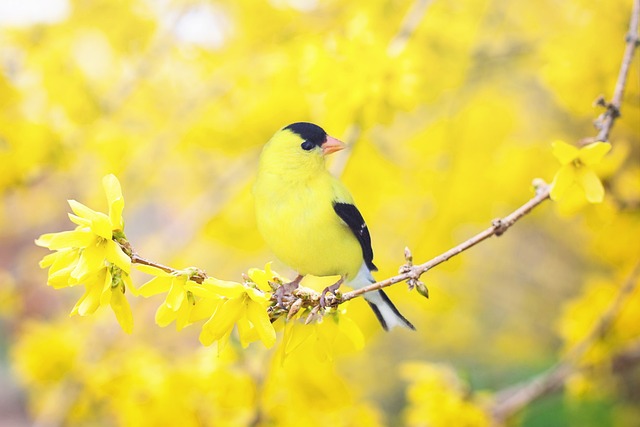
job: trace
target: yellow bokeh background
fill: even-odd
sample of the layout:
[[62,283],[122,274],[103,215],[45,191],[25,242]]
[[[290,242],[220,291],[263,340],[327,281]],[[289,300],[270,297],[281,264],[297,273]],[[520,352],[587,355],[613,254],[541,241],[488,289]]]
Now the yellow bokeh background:
[[[243,350],[237,342],[222,352],[200,345],[197,324],[179,332],[154,325],[154,311],[163,299],[129,297],[135,318],[134,334],[126,335],[106,309],[90,317],[68,317],[81,289],[52,290],[37,262],[48,252],[32,243],[40,234],[69,229],[67,198],[104,212],[101,178],[111,172],[119,178],[124,192],[126,234],[139,254],[175,268],[195,266],[220,279],[239,281],[242,273],[271,261],[281,275],[294,274],[274,258],[257,232],[250,192],[261,147],[277,129],[294,121],[312,121],[351,146],[333,157],[330,167],[351,191],[371,230],[378,279],[393,276],[404,262],[403,248],[410,247],[416,263],[424,262],[477,233],[533,196],[532,179],[552,180],[559,164],[550,151],[552,140],[576,141],[597,134],[591,122],[604,111],[592,103],[601,93],[609,100],[619,74],[632,0],[507,2],[496,0],[438,1],[202,0],[30,0],[21,6],[11,1],[0,1],[0,359],[0,424],[103,425],[260,425],[414,426],[489,425],[491,394],[535,375],[559,360],[567,349],[587,335],[640,258],[640,84],[638,55],[633,60],[621,111],[610,138],[613,149],[596,170],[607,190],[603,204],[545,202],[497,239],[493,238],[423,275],[431,294],[428,300],[398,283],[387,292],[417,330],[384,332],[362,299],[349,303],[349,314],[365,334],[363,350],[339,341],[328,359],[310,342],[283,360],[277,347],[267,351],[258,342]],[[564,394],[545,397],[511,420],[513,425],[631,426],[640,415],[632,400],[640,391],[640,374],[637,363],[621,373],[612,366],[615,355],[640,339],[637,290],[624,303],[610,333],[585,355],[585,363],[598,365],[583,376],[575,376]]]

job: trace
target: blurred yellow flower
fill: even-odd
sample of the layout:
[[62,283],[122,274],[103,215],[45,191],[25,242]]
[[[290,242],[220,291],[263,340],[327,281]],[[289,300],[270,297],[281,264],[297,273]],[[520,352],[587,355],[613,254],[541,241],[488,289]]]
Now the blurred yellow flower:
[[610,143],[598,142],[587,145],[579,149],[562,141],[554,141],[552,144],[554,156],[559,160],[562,165],[554,177],[552,184],[552,189],[550,195],[552,200],[558,200],[567,196],[574,191],[582,191],[590,203],[601,203],[604,197],[604,189],[596,173],[590,168],[600,162],[604,156],[611,148]]
[[332,361],[334,357],[345,352],[354,350],[359,351],[363,349],[365,343],[364,336],[358,325],[347,315],[347,307],[348,303],[344,303],[337,309],[328,313],[316,322],[306,324],[299,320],[303,315],[302,311],[291,319],[285,321],[283,337],[283,344],[280,350],[282,362],[304,343],[311,345],[313,352],[320,361]]
[[472,400],[467,385],[462,381],[451,367],[445,365],[431,364],[420,362],[406,362],[401,367],[401,375],[410,382],[407,393],[409,403],[404,412],[407,427],[420,426],[443,427],[454,426],[477,427],[488,427],[491,423],[489,415],[483,408],[480,403]]
[[49,320],[48,324],[32,321],[26,323],[21,330],[15,346],[9,351],[15,372],[22,383],[30,385],[41,385],[54,384],[65,380],[77,366],[78,360],[82,352],[83,345],[86,341],[83,336],[85,332],[82,327],[75,324],[53,320]]
[[132,315],[128,302],[124,296],[126,288],[134,290],[130,280],[131,259],[113,239],[123,235],[123,225],[122,212],[124,203],[119,182],[114,175],[108,175],[103,178],[103,184],[109,207],[109,215],[95,211],[74,200],[68,200],[73,213],[68,216],[77,226],[74,230],[42,235],[34,242],[38,245],[57,252],[45,256],[40,263],[41,268],[49,267],[48,284],[56,289],[83,284],[86,291],[70,313],[83,316],[94,313],[98,307],[107,305],[111,306],[123,330],[130,333],[133,325]]
[[267,309],[271,305],[270,295],[260,290],[240,283],[224,281],[209,277],[202,284],[188,283],[184,288],[201,298],[219,301],[212,308],[211,318],[203,325],[200,336],[200,340],[203,345],[211,345],[214,341],[219,341],[219,348],[224,348],[227,342],[235,324],[237,324],[240,341],[243,347],[247,347],[249,343],[260,339],[267,348],[273,347],[276,340],[276,334],[268,316]]

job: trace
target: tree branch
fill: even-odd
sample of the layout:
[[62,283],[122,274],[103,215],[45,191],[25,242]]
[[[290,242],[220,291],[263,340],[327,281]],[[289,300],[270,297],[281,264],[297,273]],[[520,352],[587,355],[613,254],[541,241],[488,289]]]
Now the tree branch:
[[420,276],[432,268],[467,250],[492,236],[500,236],[524,216],[530,212],[537,206],[549,198],[550,186],[542,182],[536,182],[536,195],[524,204],[510,214],[501,219],[497,219],[492,222],[492,226],[477,234],[464,242],[426,262],[422,264],[408,267],[408,271],[379,282],[370,285],[344,294],[342,295],[341,302],[347,301],[368,292],[376,290],[407,280],[418,280]]
[[415,32],[418,26],[422,20],[428,8],[433,1],[434,0],[415,0],[404,19],[398,31],[388,45],[387,52],[389,56],[394,57],[398,55],[403,51],[411,37]]
[[608,141],[610,132],[614,122],[620,115],[620,110],[629,72],[634,54],[635,50],[640,45],[640,38],[638,33],[640,14],[640,0],[634,0],[628,32],[625,38],[626,44],[620,69],[611,102],[605,102],[603,96],[597,100],[597,104],[606,108],[605,112],[598,117],[594,123],[599,132],[596,137],[586,139],[582,142],[586,144],[593,142],[601,141],[605,142]]
[[114,241],[119,244],[125,254],[130,258],[132,263],[153,267],[170,274],[184,274],[185,272],[189,274],[189,280],[199,283],[202,283],[207,277],[206,273],[202,270],[192,267],[185,270],[180,270],[149,260],[138,255],[133,248],[128,240],[125,237],[120,236],[114,237]]

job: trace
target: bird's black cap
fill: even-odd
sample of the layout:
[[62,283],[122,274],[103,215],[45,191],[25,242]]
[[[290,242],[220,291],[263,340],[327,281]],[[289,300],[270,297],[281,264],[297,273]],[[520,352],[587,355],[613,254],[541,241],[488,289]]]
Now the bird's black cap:
[[312,123],[306,122],[296,122],[285,127],[284,129],[289,130],[294,133],[300,136],[307,144],[310,148],[306,148],[303,144],[303,148],[310,149],[314,146],[320,146],[326,141],[327,137],[327,133],[320,127]]

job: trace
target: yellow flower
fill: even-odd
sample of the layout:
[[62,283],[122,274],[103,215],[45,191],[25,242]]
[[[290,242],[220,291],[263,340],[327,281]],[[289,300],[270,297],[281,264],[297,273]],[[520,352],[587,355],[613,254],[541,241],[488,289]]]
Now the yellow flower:
[[134,289],[129,275],[124,272],[116,266],[112,265],[111,267],[102,269],[94,276],[90,278],[84,283],[85,287],[85,292],[71,311],[71,315],[77,314],[84,316],[94,313],[99,307],[110,306],[123,330],[127,333],[131,333],[133,328],[133,317],[129,303],[125,296],[125,289]]
[[123,251],[121,247],[113,240],[114,232],[122,232],[123,228],[122,211],[124,204],[119,184],[114,175],[107,175],[103,180],[103,184],[109,205],[109,215],[97,212],[74,200],[68,202],[73,212],[69,217],[77,226],[76,230],[44,234],[35,241],[37,245],[60,252],[45,257],[41,262],[41,267],[51,266],[48,283],[55,287],[73,286],[81,283],[91,277],[110,264],[115,265],[128,274],[130,270],[131,260]]
[[279,281],[283,283],[287,281],[286,279],[281,276],[276,272],[271,270],[271,261],[265,265],[265,269],[261,270],[256,268],[251,268],[247,273],[248,277],[256,284],[259,289],[263,291],[268,292],[272,291],[272,287],[270,286],[269,282],[275,282]]
[[304,343],[311,345],[314,353],[320,361],[332,361],[336,355],[353,350],[360,351],[365,346],[364,336],[358,326],[347,314],[347,303],[343,303],[337,310],[327,313],[316,322],[305,324],[297,319],[306,317],[301,312],[292,319],[286,321],[284,328],[281,358],[282,362]]
[[138,294],[144,297],[148,297],[162,293],[167,293],[165,300],[158,308],[156,312],[155,319],[156,323],[163,328],[175,320],[177,330],[181,330],[192,322],[192,311],[196,304],[196,301],[193,293],[185,289],[186,283],[197,284],[189,279],[191,273],[188,269],[173,273],[169,273],[156,267],[143,265],[136,265],[137,269],[146,273],[156,276],[144,284],[138,290]]
[[69,204],[73,212],[69,217],[77,226],[74,230],[44,234],[35,241],[37,245],[56,251],[44,257],[39,264],[43,268],[49,267],[48,285],[57,288],[80,285],[85,285],[85,292],[70,314],[88,315],[94,313],[99,306],[110,305],[123,329],[131,333],[133,322],[130,308],[124,294],[126,288],[133,290],[130,277],[131,259],[113,239],[123,235],[123,224],[122,213],[124,202],[119,183],[114,175],[108,175],[103,178],[103,184],[109,207],[109,215],[95,211],[74,200],[70,200]]
[[584,193],[588,201],[592,203],[597,203],[602,202],[604,195],[604,189],[599,179],[595,173],[590,167],[599,163],[607,152],[611,149],[610,143],[598,142],[587,145],[579,149],[562,141],[556,141],[552,144],[554,156],[560,161],[562,166],[553,179],[552,188],[550,195],[552,200],[558,200],[565,197],[575,189]]
[[50,386],[69,378],[71,373],[76,369],[82,357],[83,348],[86,341],[86,331],[82,329],[82,325],[72,324],[67,321],[50,319],[46,322],[29,321],[22,325],[21,330],[17,335],[15,344],[9,349],[13,368],[18,378],[23,384],[31,387],[39,385],[44,386]]
[[274,345],[276,340],[276,334],[268,316],[267,309],[271,303],[269,295],[259,290],[240,283],[223,281],[209,277],[202,284],[188,283],[184,288],[201,298],[218,302],[211,305],[212,311],[211,317],[203,326],[200,336],[200,340],[203,345],[209,345],[218,340],[220,349],[224,348],[236,323],[238,327],[238,332],[241,344],[246,348],[252,341],[261,340],[268,349]]
[[408,404],[404,411],[405,422],[407,426],[422,426],[427,425],[437,427],[455,426],[478,427],[487,427],[491,425],[490,418],[486,412],[479,397],[471,394],[468,385],[461,380],[453,369],[447,365],[431,364],[420,362],[406,362],[400,368],[401,374],[409,383],[407,394]]

